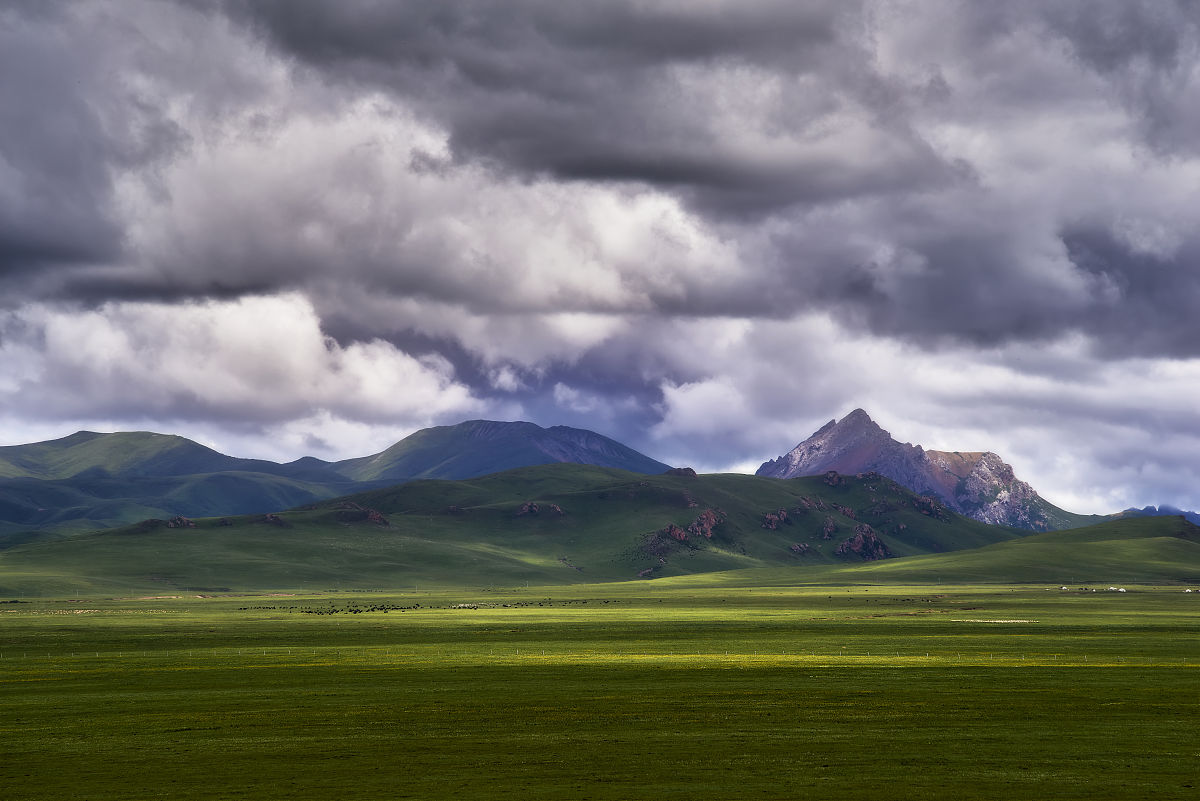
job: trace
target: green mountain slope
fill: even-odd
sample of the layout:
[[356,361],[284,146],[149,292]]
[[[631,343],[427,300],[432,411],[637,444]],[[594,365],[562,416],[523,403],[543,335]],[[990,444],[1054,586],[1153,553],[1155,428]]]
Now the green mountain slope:
[[22,544],[0,553],[0,594],[42,594],[69,590],[119,591],[123,588],[158,589],[391,588],[430,584],[479,587],[515,584],[621,580],[782,565],[803,575],[807,568],[861,561],[872,554],[853,551],[853,544],[875,542],[897,556],[971,548],[1021,536],[1016,530],[991,526],[955,515],[879,476],[779,480],[741,475],[641,475],[615,469],[552,463],[461,481],[425,480],[324,502],[278,515],[198,521],[196,528],[134,526],[59,540]]
[[664,472],[669,467],[613,440],[590,431],[560,426],[545,428],[526,422],[503,422],[476,420],[453,425],[429,428],[417,432],[378,454],[336,463],[333,469],[354,480],[383,480],[402,481],[417,478],[471,478],[513,468],[561,462],[597,465],[650,474]]
[[543,429],[531,423],[474,422],[420,431],[378,455],[332,464],[309,456],[287,464],[227,456],[183,437],[145,432],[96,433],[82,431],[56,440],[0,448],[0,548],[41,536],[105,528],[153,517],[229,515],[272,511],[419,476],[464,478],[518,466],[560,462],[596,463],[643,472],[661,472],[668,467],[594,432],[562,427]]
[[317,480],[341,480],[341,476],[329,469],[330,464],[309,458],[288,464],[279,464],[269,461],[231,457],[180,436],[145,432],[100,433],[81,431],[63,438],[31,444],[0,447],[0,478],[32,478],[46,480],[61,480],[83,475],[103,475],[128,478],[174,476],[234,471],[261,473]]
[[282,476],[235,471],[177,476],[113,477],[102,471],[92,471],[61,480],[42,480],[30,478],[0,479],[0,548],[45,537],[114,527],[149,518],[194,517],[263,513],[336,496],[360,485],[344,480],[337,483],[311,482]]
[[1053,531],[1077,528],[1094,525],[1110,520],[1112,516],[1100,515],[1091,515],[1075,513],[1062,509],[1036,495],[1029,504],[1033,514],[1046,525],[1048,530]]

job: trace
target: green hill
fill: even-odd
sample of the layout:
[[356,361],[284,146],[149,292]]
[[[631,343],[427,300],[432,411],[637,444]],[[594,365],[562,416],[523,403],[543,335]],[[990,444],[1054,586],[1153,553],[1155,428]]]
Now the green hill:
[[1098,524],[1112,519],[1111,516],[1103,515],[1074,513],[1057,507],[1039,496],[1031,501],[1030,506],[1037,518],[1044,521],[1049,530],[1053,531],[1077,528]]
[[0,479],[0,549],[24,541],[114,527],[149,518],[194,517],[263,513],[335,496],[360,486],[347,480],[335,483],[310,482],[282,476],[234,471],[176,476],[115,478],[99,470],[60,480],[44,480],[28,478]]
[[800,573],[808,568],[863,561],[881,548],[896,556],[947,552],[1019,537],[1022,532],[987,525],[954,514],[879,476],[779,480],[742,475],[641,475],[610,468],[555,464],[513,470],[465,481],[425,480],[323,502],[277,515],[200,520],[194,528],[167,528],[161,521],[63,539],[20,544],[0,553],[0,595],[143,589],[395,588],[415,585],[480,586],[625,580],[726,570],[785,566]]
[[126,478],[176,476],[232,471],[261,473],[318,480],[342,480],[341,476],[330,469],[330,464],[309,457],[287,465],[268,461],[231,457],[183,437],[149,432],[100,433],[81,431],[60,439],[22,445],[0,447],[0,478],[32,478],[46,480],[61,480],[83,475],[99,475]]
[[381,453],[334,464],[307,456],[287,464],[228,456],[182,437],[145,432],[96,433],[82,431],[56,440],[0,448],[0,548],[31,539],[110,527],[153,517],[231,515],[273,511],[368,488],[421,477],[466,478],[519,466],[561,462],[600,464],[641,472],[661,473],[667,466],[593,432],[563,427],[544,429],[531,423],[472,422],[420,431]]
[[543,428],[532,423],[475,420],[453,425],[422,429],[378,454],[336,463],[333,469],[354,480],[381,480],[404,481],[417,478],[471,478],[514,468],[561,462],[606,466],[647,474],[663,473],[669,467],[613,440],[590,431],[562,426]]
[[0,448],[0,472],[6,477],[21,477],[54,480],[67,479],[84,473],[100,473],[113,476],[170,475],[231,469],[231,458],[181,437],[144,432],[126,432],[109,434],[81,431],[66,437],[51,441]]
[[1200,528],[1181,517],[1147,517],[1116,520],[1073,530],[1042,533],[981,548],[933,557],[925,556],[834,571],[827,577],[833,580],[904,582],[969,581],[1019,583],[1044,582],[1070,586],[1085,583],[1119,584],[1137,582],[1200,582]]

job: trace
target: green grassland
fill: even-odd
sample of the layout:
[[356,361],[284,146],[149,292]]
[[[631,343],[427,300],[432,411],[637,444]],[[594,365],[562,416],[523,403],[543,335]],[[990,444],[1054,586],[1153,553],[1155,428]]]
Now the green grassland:
[[1195,798],[1200,782],[1200,625],[1200,594],[1172,586],[1131,586],[1122,594],[1036,585],[800,585],[739,585],[735,573],[592,585],[366,593],[38,600],[0,605],[0,785],[4,799],[469,798],[575,799],[824,798],[855,799]]
[[[593,467],[554,464],[457,482],[419,481],[279,513],[197,521],[195,527],[169,528],[162,522],[14,544],[0,552],[0,799],[376,799],[380,798],[661,799],[813,798],[817,799],[1196,798],[1200,775],[1200,529],[1179,518],[1131,518],[1069,531],[1030,535],[961,518],[877,476],[780,480],[740,476],[646,476]],[[835,548],[866,524],[897,557],[867,562]],[[662,534],[672,526],[685,530],[708,509],[720,514],[710,536],[692,529],[683,540]],[[789,511],[772,529],[763,515]]]

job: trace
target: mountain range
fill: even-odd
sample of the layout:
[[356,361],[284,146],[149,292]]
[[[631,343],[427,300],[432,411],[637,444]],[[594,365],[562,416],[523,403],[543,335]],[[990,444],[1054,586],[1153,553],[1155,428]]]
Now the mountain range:
[[143,432],[104,434],[81,432],[53,441],[0,448],[0,595],[169,589],[175,591],[282,588],[381,588],[426,583],[480,587],[499,583],[609,581],[749,569],[792,571],[797,568],[838,581],[874,576],[1019,581],[1200,581],[1200,530],[1175,510],[1150,507],[1107,517],[1072,515],[1046,502],[994,453],[930,451],[894,440],[860,409],[823,427],[787,454],[764,464],[759,475],[703,474],[659,462],[592,431],[480,420],[420,431],[375,455],[333,462],[307,457],[286,464],[230,457],[181,437]]
[[85,475],[135,478],[175,476],[223,472],[248,472],[319,481],[410,480],[416,478],[469,478],[514,467],[559,462],[585,463],[649,473],[663,472],[669,467],[596,432],[562,426],[543,428],[532,423],[473,420],[454,425],[422,429],[375,455],[329,463],[311,456],[282,464],[269,461],[231,457],[180,436],[146,432],[122,432],[106,434],[83,431],[55,440],[31,444],[0,447],[0,478],[68,479]]
[[1035,533],[971,520],[876,473],[781,480],[740,474],[696,475],[681,469],[654,476],[577,464],[560,463],[513,469],[466,480],[417,480],[275,513],[199,519],[147,520],[128,526],[0,548],[0,598],[128,594],[326,591],[441,587],[484,588],[639,580],[718,573],[708,581],[754,583],[916,581],[1200,583],[1200,529],[1180,517],[1126,518],[1062,532]]
[[[273,512],[361,491],[421,479],[470,479],[514,468],[560,463],[584,464],[647,474],[662,474],[670,467],[596,432],[563,426],[544,428],[532,423],[475,420],[421,430],[374,455],[331,462],[307,456],[288,463],[232,457],[179,436],[147,432],[96,433],[83,431],[55,440],[0,448],[0,547],[53,534],[70,534],[155,518],[206,517]],[[1046,501],[995,453],[935,451],[895,440],[859,408],[839,420],[832,420],[786,454],[760,466],[758,476],[785,479],[835,472],[846,475],[878,473],[918,494],[934,498],[954,512],[982,522],[1036,531],[1074,528],[1114,517],[1181,515],[1200,523],[1200,516],[1168,507],[1133,509],[1108,517],[1073,514]]]
[[543,428],[531,423],[478,420],[421,430],[374,455],[334,462],[306,457],[285,464],[229,456],[182,437],[148,432],[80,432],[55,440],[0,448],[0,547],[49,531],[72,532],[111,527],[150,518],[199,517],[272,512],[371,488],[424,478],[467,479],[507,469],[559,462],[573,462],[647,473],[661,473],[670,467],[595,432],[563,426]]

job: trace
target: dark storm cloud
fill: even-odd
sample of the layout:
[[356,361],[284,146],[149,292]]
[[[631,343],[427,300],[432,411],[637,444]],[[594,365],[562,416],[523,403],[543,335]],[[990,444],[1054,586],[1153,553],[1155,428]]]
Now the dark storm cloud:
[[[1179,342],[1200,342],[1184,303],[1167,303],[1161,335],[1125,310],[1152,307],[1161,295],[1189,298],[1194,248],[1181,249],[1153,282],[1135,277],[1146,265],[1133,254],[1098,271],[1076,264],[1078,285],[1046,276],[1045,251],[1060,249],[1058,270],[1071,271],[1072,234],[1054,241],[1054,231],[1083,228],[1116,242],[1119,208],[1100,213],[1048,205],[1045,232],[1028,231],[1027,221],[971,161],[939,150],[922,133],[942,121],[975,127],[985,137],[994,121],[1057,113],[1069,127],[1075,99],[1122,102],[1140,138],[1114,144],[1185,152],[1197,139],[1183,134],[1200,104],[1180,101],[1196,95],[1196,3],[959,4],[897,12],[926,20],[923,35],[953,45],[928,52],[922,80],[889,72],[878,60],[879,43],[891,35],[890,5],[854,3],[669,5],[525,3],[412,3],[230,2],[227,11],[323,78],[342,85],[380,87],[403,98],[448,132],[452,157],[531,177],[657,187],[670,192],[746,248],[742,255],[756,267],[715,291],[685,276],[671,292],[644,291],[661,313],[782,317],[816,306],[879,333],[927,342],[960,339],[985,345],[1016,339],[1042,339],[1075,329],[1126,343],[1133,328],[1140,352],[1179,352]],[[368,272],[393,290],[461,300],[470,292],[450,271],[405,271],[382,265]],[[920,270],[897,276],[876,256],[845,245],[863,230],[922,264]],[[1070,58],[1048,63],[1053,73],[1019,68],[1005,44],[1024,35],[1030,46],[1063,49]],[[860,137],[846,149],[813,146],[815,139],[832,130],[838,138]],[[1079,174],[1051,179],[1079,181],[1080,202],[1089,190]],[[776,221],[779,232],[762,237],[762,221]],[[935,32],[936,12],[953,12]],[[440,264],[447,255],[427,253],[427,264]],[[866,210],[859,216],[838,214],[859,204]],[[481,305],[504,301],[487,291]],[[1065,161],[1081,156],[1063,148]]]
[[[296,2],[228,3],[231,12],[252,24],[279,47],[332,79],[385,86],[403,95],[448,129],[458,158],[478,158],[504,169],[571,180],[637,182],[681,192],[699,207],[728,214],[759,213],[797,203],[827,202],[866,193],[907,189],[948,179],[946,165],[891,113],[903,97],[872,71],[858,3],[730,3],[647,6],[625,2],[577,4],[531,1],[503,5],[481,2],[444,3],[430,1],[400,4]],[[801,152],[768,152],[761,139],[789,142],[818,136],[833,116],[863,115],[865,125],[895,152],[885,163],[859,163]],[[739,105],[761,90],[779,94],[738,120]]]
[[1194,134],[1200,124],[1200,91],[1195,70],[1200,53],[1200,2],[1195,0],[1139,0],[1132,2],[1097,4],[1082,2],[1045,5],[1043,12],[1052,31],[1063,38],[1082,62],[1111,81],[1121,101],[1138,116],[1146,142],[1162,152],[1200,154],[1200,142]]
[[1105,339],[1106,351],[1113,356],[1153,354],[1184,358],[1197,356],[1200,332],[1200,238],[1192,237],[1169,256],[1137,251],[1106,228],[1081,226],[1064,230],[1062,238],[1073,264],[1082,271],[1115,288],[1122,301],[1108,309],[1090,307],[1079,327],[1087,329],[1104,329],[1108,335]]
[[68,38],[57,27],[60,11],[58,4],[47,3],[0,10],[0,279],[49,267],[102,262],[117,256],[122,230],[110,209],[112,188],[108,166],[115,144],[105,130],[105,122],[88,103],[88,87],[75,80],[85,69],[89,53],[72,48]]
[[[1040,235],[981,165],[930,137],[942,125],[966,127],[980,137],[1003,137],[1002,120],[1077,114],[1062,98],[1123,102],[1146,144],[1186,152],[1196,137],[1177,136],[1197,112],[1195,3],[948,4],[937,27],[933,9],[870,3],[599,4],[444,2],[187,2],[132,22],[113,10],[89,16],[76,4],[9,9],[3,76],[3,156],[20,189],[0,196],[0,258],[13,294],[40,292],[86,300],[223,298],[297,287],[319,295],[340,290],[328,280],[333,259],[340,282],[382,294],[460,304],[476,313],[563,310],[630,312],[643,303],[663,314],[784,318],[816,307],[877,332],[927,342],[959,338],[984,344],[1050,336],[1078,328],[1105,339],[1118,305],[1149,307],[1160,297],[1189,297],[1193,246],[1168,254],[1155,282],[1137,278],[1147,264],[1109,247],[1103,271],[1079,264],[1080,287],[1047,280],[1036,261],[1056,246],[1068,271],[1074,230],[1118,241],[1119,208],[1083,210],[1089,190],[1078,173],[1047,180],[1080,181],[1077,196],[1036,211],[1049,216]],[[517,253],[430,232],[428,215],[464,215],[451,204],[429,212],[413,175],[457,175],[467,165],[550,184],[655,188],[682,202],[718,239],[731,243],[742,266],[724,274],[679,261],[675,280],[650,282],[633,267],[617,268],[621,292],[602,296],[583,287],[547,295],[505,291],[526,267]],[[131,222],[116,209],[113,183],[124,174],[154,191],[160,169],[210,149],[276,136],[291,122],[346,114],[358,96],[382,90],[448,136],[447,157],[413,147],[408,183],[369,136],[360,150],[332,142],[325,162],[280,160],[272,171],[246,159],[203,167],[159,189],[164,215],[147,223],[157,241],[130,243]],[[1014,63],[1005,43],[1022,38],[1068,54],[1039,71]],[[297,67],[274,89],[260,76],[272,64],[238,28],[251,31]],[[1162,346],[1175,353],[1194,328],[1172,302]],[[234,24],[229,33],[194,35],[220,7]],[[171,37],[200,38],[204,56],[172,51]],[[924,56],[910,74],[886,63],[889,46],[904,64]],[[200,57],[221,67],[211,75],[187,66]],[[167,111],[169,101],[182,99],[193,118]],[[1159,340],[1151,329],[1137,340],[1151,352]],[[1066,163],[1081,155],[1060,147]]]
[[[987,409],[972,425],[1038,419],[1045,430],[1085,416],[1101,431],[1140,413],[1123,401],[1125,371],[1150,371],[1175,396],[1188,394],[1190,358],[1200,355],[1200,244],[1193,211],[1200,205],[1200,7],[1184,0],[740,2],[567,2],[232,0],[4,3],[0,37],[0,407],[38,414],[196,420],[324,425],[318,438],[333,443],[356,425],[407,427],[476,413],[591,426],[667,457],[715,467],[780,452],[832,416],[858,406],[902,408],[909,419],[945,417],[947,408]],[[1160,431],[1144,428],[1119,441],[1141,455]],[[1176,422],[1189,407],[1142,410]]]
[[129,225],[120,208],[119,181],[130,176],[152,188],[158,166],[178,155],[188,144],[189,133],[166,115],[166,104],[183,99],[191,88],[171,84],[174,63],[185,55],[146,35],[158,21],[153,8],[145,7],[147,20],[131,20],[106,3],[52,2],[8,3],[0,11],[0,279],[8,291],[0,295],[0,306],[18,305],[22,299],[54,297],[100,301],[123,295],[123,286],[145,284],[145,266],[136,263],[126,248]]

